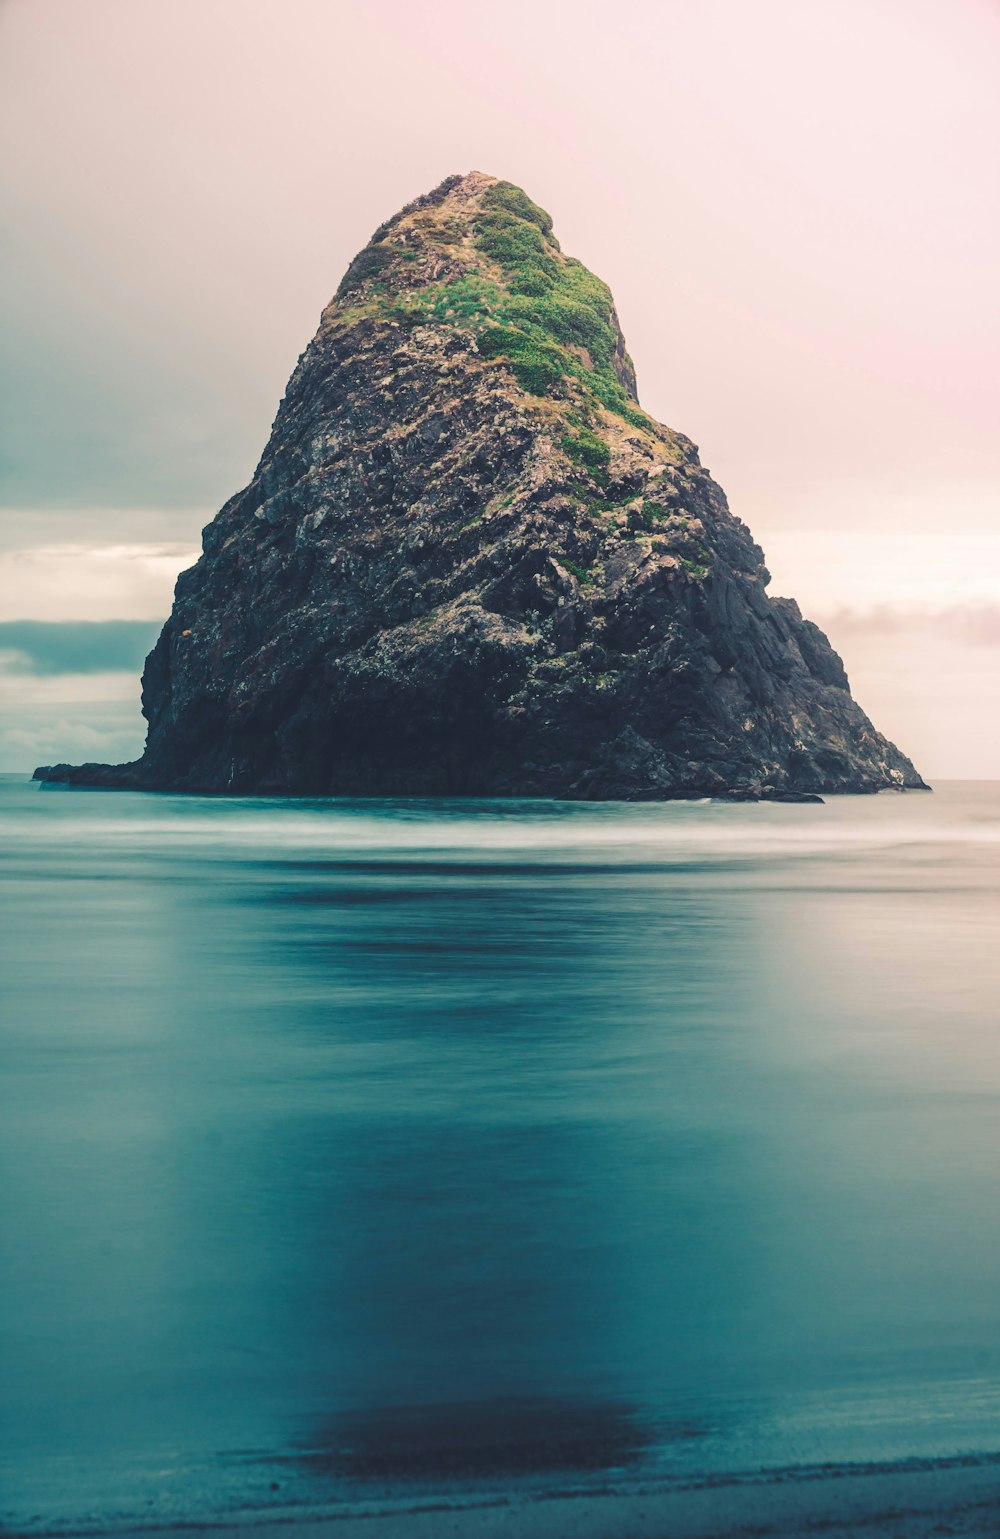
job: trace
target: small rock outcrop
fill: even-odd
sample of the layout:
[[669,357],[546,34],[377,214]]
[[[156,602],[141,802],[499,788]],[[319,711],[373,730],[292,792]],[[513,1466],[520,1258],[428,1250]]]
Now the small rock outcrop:
[[764,557],[685,437],[651,420],[638,404],[635,376],[608,287],[560,249],[549,216],[514,185],[474,172],[449,179],[384,224],[354,260],[292,376],[255,475],[206,528],[201,559],[178,579],[173,610],[144,668],[142,702],[149,729],[144,757],[130,765],[41,768],[36,778],[94,785],[232,793],[544,796],[571,798],[784,797],[923,786],[912,764],[878,732],[852,698],[842,661],[792,600],[770,598]]

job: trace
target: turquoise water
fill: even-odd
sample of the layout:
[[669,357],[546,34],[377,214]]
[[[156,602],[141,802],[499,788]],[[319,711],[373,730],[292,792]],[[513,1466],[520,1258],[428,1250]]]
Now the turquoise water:
[[933,794],[832,799],[824,806],[233,801],[77,791],[0,781],[3,1114],[0,1118],[3,1496],[6,1527],[31,1530],[207,1516],[271,1507],[296,1515],[364,1497],[617,1484],[791,1465],[945,1457],[1000,1449],[1000,785],[952,784]]

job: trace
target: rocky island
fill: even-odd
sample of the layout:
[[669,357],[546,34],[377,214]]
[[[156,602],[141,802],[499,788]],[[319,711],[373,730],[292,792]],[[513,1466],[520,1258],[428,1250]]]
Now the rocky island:
[[765,558],[684,436],[652,420],[638,404],[635,375],[608,287],[559,247],[549,216],[515,185],[478,173],[449,178],[382,225],[352,263],[292,376],[255,475],[204,530],[203,555],[177,582],[174,606],[142,675],[147,748],[135,764],[40,767],[34,777],[85,785],[198,792],[660,799],[699,796],[794,799],[924,785],[910,761],[879,733],[852,698],[843,664],[822,632],[788,599],[768,597]]

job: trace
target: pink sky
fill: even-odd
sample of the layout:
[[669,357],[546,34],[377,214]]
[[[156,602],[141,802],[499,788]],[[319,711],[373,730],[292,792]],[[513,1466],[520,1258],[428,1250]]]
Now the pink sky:
[[[0,619],[158,618],[167,612],[172,576],[196,547],[198,528],[251,473],[286,378],[349,259],[386,215],[451,172],[479,168],[520,183],[553,214],[561,243],[611,283],[636,363],[643,405],[690,436],[769,555],[776,591],[791,592],[843,652],[859,700],[929,777],[1000,774],[1000,285],[1000,7],[985,0],[662,0],[658,3],[340,3],[336,0],[8,0],[0,13],[5,202],[12,215],[6,258],[8,439],[0,495]],[[0,768],[29,768],[41,759],[132,755],[142,741],[134,674],[29,676],[0,669]]]

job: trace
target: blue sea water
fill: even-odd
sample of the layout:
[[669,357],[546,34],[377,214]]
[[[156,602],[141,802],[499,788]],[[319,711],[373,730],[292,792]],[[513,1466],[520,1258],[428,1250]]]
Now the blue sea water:
[[43,1532],[279,1510],[293,1517],[362,1498],[604,1485],[793,1466],[938,1458],[1000,1450],[1000,785],[952,783],[935,791],[794,806],[232,800],[77,791],[0,781],[3,1108],[0,1126],[1,1519],[10,1530]]

